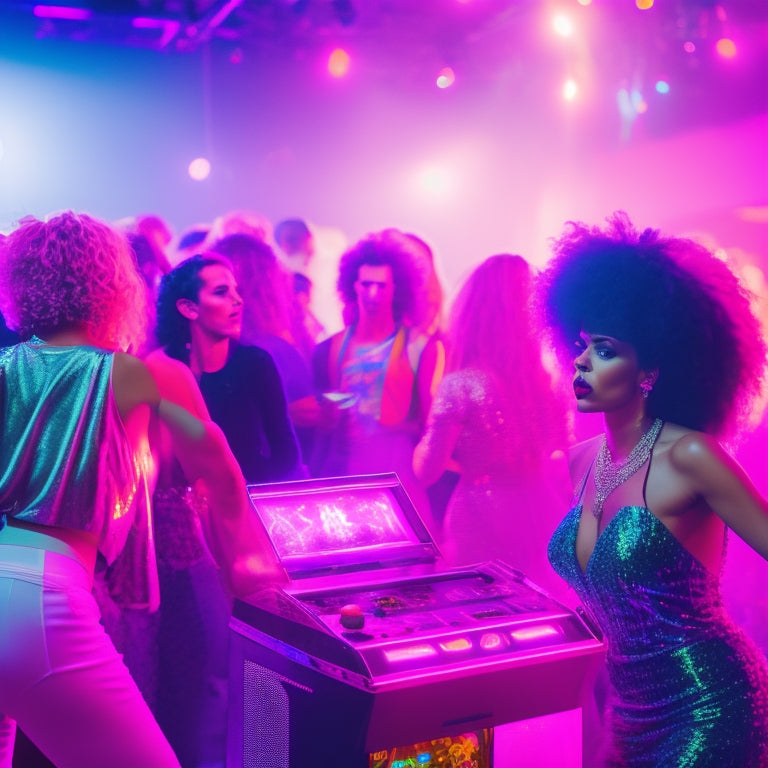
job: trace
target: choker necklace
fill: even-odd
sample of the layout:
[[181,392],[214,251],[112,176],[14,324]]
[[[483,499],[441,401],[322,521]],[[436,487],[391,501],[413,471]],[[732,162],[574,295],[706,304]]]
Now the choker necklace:
[[656,419],[625,459],[619,462],[613,462],[605,434],[595,462],[594,480],[596,491],[596,495],[592,513],[595,518],[601,518],[604,502],[615,489],[633,475],[646,463],[663,424],[662,419]]

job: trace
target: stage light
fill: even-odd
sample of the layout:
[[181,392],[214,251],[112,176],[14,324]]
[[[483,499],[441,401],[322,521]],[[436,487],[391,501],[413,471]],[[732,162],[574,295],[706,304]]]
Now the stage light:
[[715,47],[718,54],[724,58],[734,58],[738,52],[734,41],[728,38],[721,38],[716,43]]
[[578,93],[578,85],[575,80],[571,79],[566,80],[562,87],[562,94],[563,98],[567,101],[574,101]]
[[591,4],[592,0],[577,0],[578,3],[583,6],[588,6]]
[[636,0],[636,7],[641,10],[647,10],[652,8],[654,4],[654,0]]
[[663,95],[668,94],[670,90],[670,85],[665,79],[661,79],[656,82],[655,87],[656,92]]
[[200,181],[204,180],[209,176],[211,168],[210,162],[205,158],[199,157],[190,162],[188,169],[189,176],[196,181]]
[[451,67],[446,67],[441,69],[436,80],[437,87],[442,89],[447,88],[454,84],[455,80],[455,73]]
[[417,183],[423,194],[428,198],[435,199],[442,198],[449,194],[454,188],[454,181],[451,172],[445,167],[438,165],[434,165],[421,169],[417,176]]
[[332,77],[339,78],[343,77],[348,74],[350,68],[351,60],[349,54],[341,48],[337,48],[330,54],[327,67],[329,73]]
[[36,5],[33,9],[33,15],[38,18],[64,19],[71,20],[89,20],[92,16],[92,11],[85,8],[69,7],[45,5]]
[[574,28],[571,18],[564,14],[560,13],[553,17],[552,23],[555,33],[563,37],[569,37],[574,33]]
[[691,41],[686,41],[683,46],[684,51],[687,53],[693,53],[696,51],[696,47],[694,43]]

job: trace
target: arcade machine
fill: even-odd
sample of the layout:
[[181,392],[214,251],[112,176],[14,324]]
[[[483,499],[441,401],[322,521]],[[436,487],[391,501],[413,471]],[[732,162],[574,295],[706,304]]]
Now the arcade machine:
[[441,566],[439,551],[394,473],[359,477],[301,481],[249,487],[251,501],[267,531],[290,581],[284,586],[266,589],[235,603],[231,620],[230,685],[227,768],[450,768],[467,765],[483,768],[492,767],[494,726],[578,707],[581,683],[602,651],[602,643],[581,617],[540,590],[521,573],[497,560],[459,569]]

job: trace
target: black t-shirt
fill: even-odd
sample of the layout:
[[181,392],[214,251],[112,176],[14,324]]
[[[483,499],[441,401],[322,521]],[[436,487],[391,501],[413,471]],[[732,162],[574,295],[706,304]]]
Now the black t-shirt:
[[211,417],[222,429],[247,481],[252,484],[296,478],[299,464],[299,451],[293,428],[288,416],[284,388],[276,367],[269,353],[258,347],[238,345],[232,348],[226,365],[220,371],[202,374],[200,387]]

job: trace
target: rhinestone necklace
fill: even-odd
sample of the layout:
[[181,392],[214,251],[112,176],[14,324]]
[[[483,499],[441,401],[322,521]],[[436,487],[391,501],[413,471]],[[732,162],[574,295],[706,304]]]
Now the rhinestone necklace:
[[607,443],[605,434],[595,462],[594,480],[596,495],[592,513],[594,517],[599,519],[602,514],[604,502],[615,489],[633,475],[646,463],[663,424],[662,419],[656,419],[625,459],[619,462],[613,462]]

